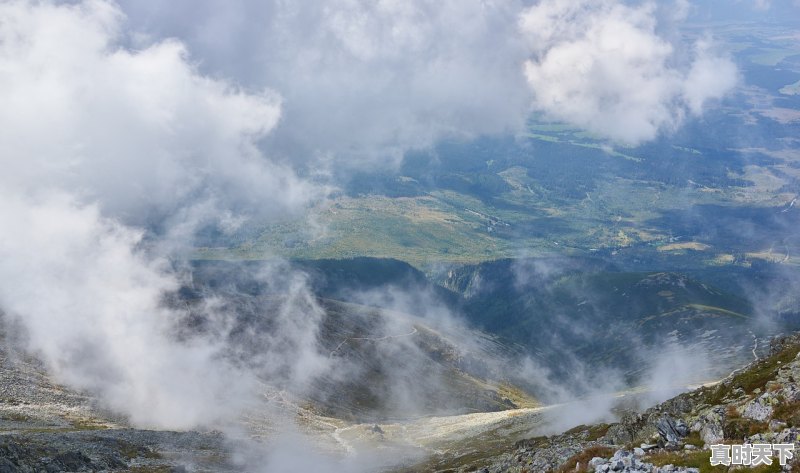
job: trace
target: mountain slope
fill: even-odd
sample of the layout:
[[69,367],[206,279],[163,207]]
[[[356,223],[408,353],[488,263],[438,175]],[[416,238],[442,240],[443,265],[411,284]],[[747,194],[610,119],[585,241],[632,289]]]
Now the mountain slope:
[[[579,425],[561,434],[532,438],[515,442],[511,440],[503,449],[475,451],[465,456],[434,458],[412,470],[460,472],[479,471],[488,473],[511,472],[623,471],[634,472],[727,472],[727,467],[711,467],[709,445],[719,443],[791,443],[800,449],[800,390],[796,381],[800,375],[800,334],[773,339],[767,356],[736,371],[719,383],[688,392],[641,412],[624,411],[620,421],[611,424]],[[800,472],[800,458],[796,458],[782,471],[778,465],[747,470],[759,472],[785,471]]]
[[691,347],[704,353],[720,368],[739,364],[750,356],[740,337],[763,337],[769,332],[758,325],[751,305],[744,299],[679,273],[664,272],[642,273],[621,271],[600,260],[572,258],[538,258],[534,259],[500,260],[453,269],[440,278],[441,285],[463,295],[465,317],[479,329],[498,335],[525,348],[559,375],[574,369],[575,363],[597,367],[609,367],[623,370],[632,382],[643,373],[642,359],[649,350],[662,350],[666,347]]

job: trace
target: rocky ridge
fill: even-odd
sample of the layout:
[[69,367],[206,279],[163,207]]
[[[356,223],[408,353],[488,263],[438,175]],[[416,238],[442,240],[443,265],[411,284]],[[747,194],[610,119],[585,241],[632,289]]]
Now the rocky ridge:
[[[518,441],[510,451],[447,466],[439,471],[495,473],[503,472],[524,473],[557,472],[638,472],[659,473],[732,471],[738,467],[710,466],[710,446],[714,444],[790,443],[800,448],[800,389],[796,381],[800,378],[800,333],[773,339],[765,356],[745,367],[735,371],[722,381],[678,396],[642,412],[625,412],[617,423],[575,427],[562,434]],[[747,470],[759,472],[800,472],[799,449],[795,459],[782,468],[775,459],[773,465],[763,465]]]

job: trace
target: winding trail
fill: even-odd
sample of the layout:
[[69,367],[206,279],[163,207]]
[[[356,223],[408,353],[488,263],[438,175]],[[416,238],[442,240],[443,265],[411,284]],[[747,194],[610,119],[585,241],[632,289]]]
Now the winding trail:
[[[714,385],[722,382],[733,377],[737,373],[746,369],[750,365],[746,365],[739,368],[735,369],[725,377],[719,380],[712,383],[708,383],[708,385]],[[754,333],[750,330],[748,331],[753,338],[754,344],[752,350],[751,350],[754,358],[754,362],[760,361],[757,353],[758,343],[758,339]]]
[[408,333],[402,334],[393,335],[389,335],[381,337],[349,337],[343,340],[329,355],[329,357],[333,357],[338,350],[346,343],[353,340],[374,341],[374,342],[383,341],[391,339],[409,337],[414,335],[418,333],[417,327],[412,327],[412,331]]
[[754,340],[754,345],[752,349],[752,352],[754,357],[754,361],[758,361],[759,359],[758,355],[757,354],[758,343],[758,339],[755,334],[754,335],[752,331],[748,330],[749,334],[750,333]]

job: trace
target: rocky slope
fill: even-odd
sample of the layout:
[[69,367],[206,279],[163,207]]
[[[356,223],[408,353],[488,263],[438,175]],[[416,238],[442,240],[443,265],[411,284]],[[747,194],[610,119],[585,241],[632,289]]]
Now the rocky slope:
[[[492,412],[512,409],[536,402],[508,384],[491,384],[481,377],[487,370],[479,363],[490,355],[481,348],[479,356],[467,354],[419,321],[400,319],[400,314],[329,300],[319,300],[325,314],[320,327],[322,348],[339,362],[358,367],[347,381],[323,378],[316,380],[318,397],[300,397],[264,383],[263,404],[254,406],[238,419],[230,419],[234,432],[244,438],[234,441],[218,432],[187,431],[173,432],[132,428],[125,420],[105,410],[90,394],[77,392],[59,384],[38,361],[15,344],[25,336],[12,332],[11,323],[0,318],[0,473],[83,471],[134,471],[138,473],[180,471],[204,472],[257,471],[250,468],[259,459],[242,458],[242,450],[249,454],[250,443],[257,454],[265,448],[254,444],[267,441],[281,422],[294,423],[322,450],[340,457],[357,448],[372,449],[376,443],[394,455],[405,455],[409,450],[424,452],[434,448],[418,438],[435,436],[443,428],[446,443],[456,437],[473,435],[496,421],[482,419],[475,428],[468,428],[467,416],[421,417],[417,429],[404,422],[383,423],[385,431],[372,431],[374,413],[391,413],[391,397],[380,390],[404,385],[385,371],[392,354],[405,362],[409,381],[426,379],[413,390],[407,389],[406,394],[416,394],[428,404],[419,403],[420,412],[474,412],[492,419]],[[227,303],[235,305],[243,333],[270,333],[257,324],[264,322],[247,309],[269,307],[271,298],[248,295],[226,298]],[[231,346],[248,353],[258,353],[249,346],[259,340],[241,337],[231,340]],[[485,350],[494,350],[494,344],[487,338]]]
[[[426,282],[423,275],[407,265],[389,260],[355,259],[335,262],[323,261],[297,263],[306,273],[308,285],[314,293],[319,311],[319,322],[302,330],[315,330],[315,349],[335,361],[338,370],[317,377],[308,391],[300,394],[313,404],[318,413],[354,422],[381,422],[391,419],[497,411],[539,405],[531,388],[523,389],[512,381],[504,368],[512,349],[497,337],[465,326],[448,324],[449,312],[443,307],[441,317],[432,302],[446,298],[446,290]],[[259,275],[264,263],[197,262],[191,283],[174,296],[173,304],[192,309],[196,303],[202,308],[205,300],[224,301],[224,312],[231,315],[231,329],[226,341],[234,358],[246,364],[267,383],[274,383],[274,376],[262,372],[261,355],[275,333],[286,327],[276,327],[275,318],[287,305],[285,288],[270,287]],[[201,309],[188,325],[195,331],[202,331],[206,321]],[[385,298],[389,294],[401,294],[403,303],[386,303]],[[301,307],[300,311],[316,309]]]
[[7,334],[0,329],[0,473],[41,473],[99,471],[133,471],[141,473],[162,473],[185,471],[183,464],[197,465],[197,471],[231,471],[232,467],[226,464],[227,447],[220,434],[213,432],[169,432],[131,429],[124,421],[103,410],[92,397],[63,387],[49,377],[39,362],[15,348],[8,340]]
[[[405,471],[502,472],[593,471],[657,472],[726,471],[709,467],[707,445],[715,442],[797,443],[800,432],[800,392],[796,381],[800,375],[800,335],[775,340],[759,361],[734,372],[722,382],[683,394],[642,412],[621,412],[619,423],[578,426],[558,435],[532,438],[509,444],[536,426],[546,425],[548,410],[556,416],[573,408],[569,405],[462,416],[422,419],[412,423],[355,425],[329,418],[330,425],[317,428],[321,445],[326,437],[355,446],[369,436],[388,453],[387,444],[407,445],[413,443],[434,454],[427,462],[412,466]],[[215,432],[172,432],[131,429],[123,421],[102,410],[91,397],[65,389],[47,377],[39,364],[0,341],[0,473],[82,471],[181,472],[226,472],[249,471],[246,464],[236,463],[231,443]],[[309,412],[296,413],[307,418],[310,430],[324,419]],[[269,420],[252,418],[262,428]],[[800,471],[800,465],[795,464],[783,471]],[[774,466],[757,471],[782,471]],[[436,451],[449,453],[437,458]]]
[[[721,382],[685,393],[642,412],[625,412],[618,423],[576,427],[562,434],[548,437],[539,437],[521,441],[505,452],[484,452],[482,456],[474,454],[440,463],[431,460],[425,467],[438,471],[522,472],[611,471],[638,472],[700,472],[733,471],[721,466],[711,467],[709,445],[720,443],[793,443],[800,448],[800,388],[796,382],[800,377],[800,334],[774,339],[766,356],[733,373]],[[800,472],[800,461],[796,459],[782,469],[776,460],[770,467],[762,465],[751,470],[765,472]]]

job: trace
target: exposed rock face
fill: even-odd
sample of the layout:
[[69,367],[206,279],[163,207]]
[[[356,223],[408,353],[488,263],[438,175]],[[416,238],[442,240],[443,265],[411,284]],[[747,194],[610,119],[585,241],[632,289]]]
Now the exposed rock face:
[[759,421],[763,421],[769,419],[773,412],[773,408],[770,404],[774,398],[773,398],[766,393],[751,401],[746,404],[742,413],[742,416],[748,418]]
[[[112,472],[133,471],[161,473],[180,472],[182,463],[186,462],[203,466],[195,471],[210,471],[231,472],[237,470],[224,462],[229,453],[221,435],[195,432],[170,432],[127,429],[104,429],[93,431],[49,431],[0,434],[0,473]],[[161,451],[171,451],[170,457],[162,455]]]
[[677,444],[689,434],[689,430],[683,419],[675,419],[668,415],[665,415],[656,421],[655,426],[663,441],[669,444]]
[[692,426],[692,430],[700,433],[700,436],[704,443],[709,445],[721,442],[724,438],[723,426],[725,413],[724,408],[720,407],[714,407],[699,415]]
[[119,452],[110,451],[103,455],[93,459],[80,451],[74,450],[60,451],[53,447],[43,445],[17,438],[1,438],[0,443],[0,473],[24,473],[45,471],[49,473],[58,472],[104,471],[126,469],[127,465]]
[[[486,454],[480,465],[471,464],[447,469],[454,471],[480,471],[485,473],[518,472],[579,471],[672,473],[698,471],[690,465],[709,458],[708,445],[724,441],[755,443],[798,443],[800,438],[800,393],[796,381],[800,375],[800,340],[800,336],[777,341],[770,356],[731,376],[718,385],[683,394],[641,413],[629,412],[613,425],[582,426],[559,435],[520,441],[506,452]],[[178,472],[182,463],[193,464],[192,471],[237,472],[243,470],[229,463],[230,451],[219,434],[192,432],[154,432],[124,428],[95,409],[86,397],[67,392],[37,374],[37,367],[18,361],[13,362],[0,350],[0,428],[7,433],[0,435],[0,473],[50,473],[66,471],[131,471]],[[385,429],[375,423],[371,430],[375,436],[382,436]],[[170,452],[171,456],[163,456],[158,452]],[[208,458],[197,457],[199,451]]]
[[[552,471],[564,463],[564,459],[569,458],[588,448],[597,447],[603,447],[600,443],[588,440],[583,433],[577,434],[568,433],[551,437],[542,437],[518,442],[513,452],[504,454],[498,457],[489,465],[477,470],[482,473],[519,472],[541,472]],[[415,468],[408,471],[417,471]],[[469,469],[461,469],[465,471]]]

